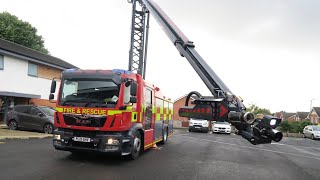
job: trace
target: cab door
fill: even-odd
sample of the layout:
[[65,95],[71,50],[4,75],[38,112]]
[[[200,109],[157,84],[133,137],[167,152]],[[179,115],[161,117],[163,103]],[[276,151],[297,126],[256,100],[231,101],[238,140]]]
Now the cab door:
[[153,92],[151,88],[146,88],[145,91],[144,103],[145,111],[143,118],[143,124],[145,132],[144,141],[144,149],[146,149],[152,146],[154,135],[154,118],[153,114],[152,109],[154,101],[153,96]]

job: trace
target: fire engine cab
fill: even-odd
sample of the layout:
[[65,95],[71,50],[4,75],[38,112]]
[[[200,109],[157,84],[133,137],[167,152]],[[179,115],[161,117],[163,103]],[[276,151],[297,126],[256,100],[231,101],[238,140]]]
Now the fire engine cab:
[[[57,129],[54,133],[53,145],[58,150],[62,150],[74,152],[85,151],[93,152],[116,153],[123,155],[127,155],[133,159],[137,158],[142,150],[148,149],[153,146],[158,142],[165,143],[173,132],[173,104],[161,93],[159,88],[146,82],[140,75],[124,70],[80,70],[70,69],[62,72],[60,86],[57,99],[54,125]],[[56,80],[53,80],[51,88],[50,100],[54,98],[54,94],[56,87]]]

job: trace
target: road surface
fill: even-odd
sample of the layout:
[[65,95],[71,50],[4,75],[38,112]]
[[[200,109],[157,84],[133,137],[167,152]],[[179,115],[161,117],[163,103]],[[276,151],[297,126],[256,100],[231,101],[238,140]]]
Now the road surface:
[[11,179],[98,179],[172,179],[176,180],[201,179],[280,179],[320,179],[320,141],[313,141],[309,139],[305,139],[285,138],[279,143],[264,145],[253,146],[239,136],[234,135],[212,134],[188,132],[185,130],[175,130],[175,135],[169,139],[168,143],[156,149],[150,150],[142,154],[140,158],[134,161],[125,160],[118,157],[110,156],[89,155],[83,156],[75,156],[68,152],[58,151],[53,148],[51,139],[5,140],[0,140],[0,180]]

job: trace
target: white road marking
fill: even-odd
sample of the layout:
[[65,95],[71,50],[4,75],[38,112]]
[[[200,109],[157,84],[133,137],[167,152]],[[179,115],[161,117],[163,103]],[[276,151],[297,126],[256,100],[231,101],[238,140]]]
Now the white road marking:
[[182,136],[185,137],[195,139],[201,140],[204,141],[218,143],[227,145],[240,147],[244,148],[257,150],[261,151],[277,153],[279,154],[283,154],[295,156],[299,157],[312,159],[316,160],[320,160],[320,157],[311,156],[307,156],[298,154],[285,152],[273,150],[260,148],[246,146],[240,145],[235,144],[231,143],[224,142],[212,140],[198,138],[187,136]]

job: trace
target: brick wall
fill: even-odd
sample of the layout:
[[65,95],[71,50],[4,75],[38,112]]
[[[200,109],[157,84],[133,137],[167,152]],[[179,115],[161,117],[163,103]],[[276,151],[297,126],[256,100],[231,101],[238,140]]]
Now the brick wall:
[[38,77],[51,80],[55,77],[60,77],[60,76],[62,72],[62,70],[47,66],[43,65],[38,65]]
[[29,103],[31,104],[43,106],[49,106],[55,108],[56,106],[56,104],[55,103],[51,103],[49,100],[43,99],[30,99]]

